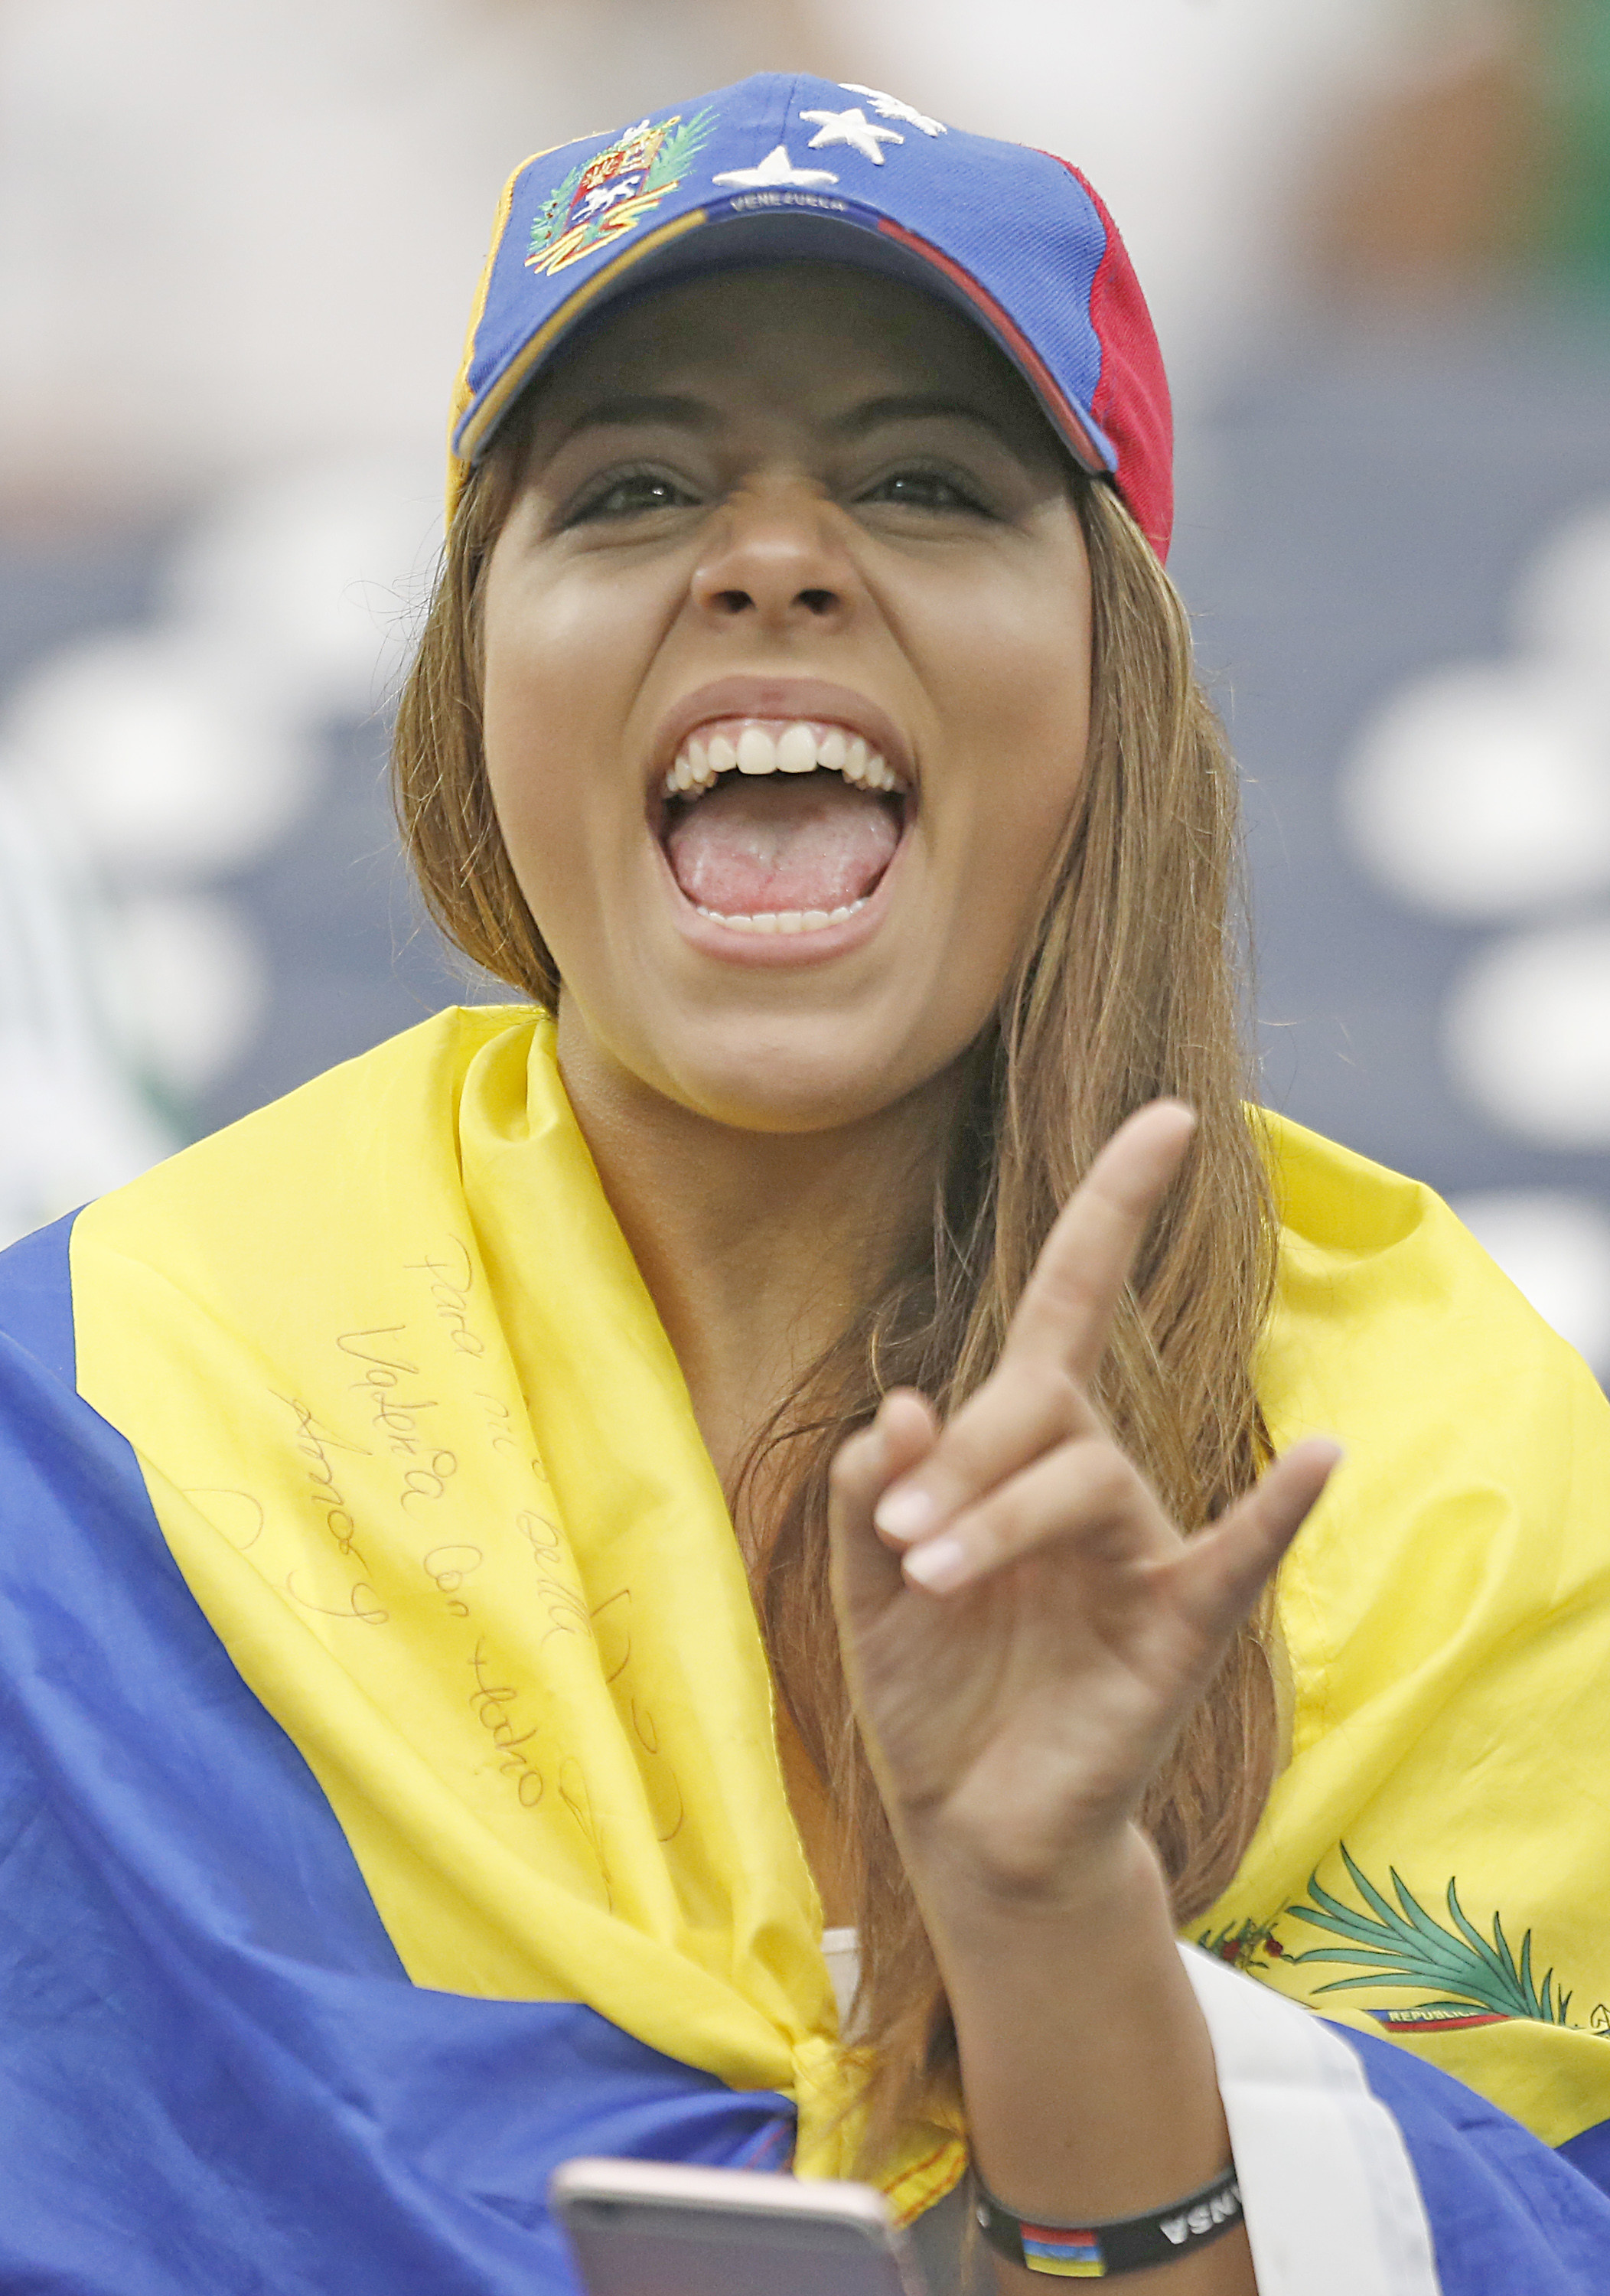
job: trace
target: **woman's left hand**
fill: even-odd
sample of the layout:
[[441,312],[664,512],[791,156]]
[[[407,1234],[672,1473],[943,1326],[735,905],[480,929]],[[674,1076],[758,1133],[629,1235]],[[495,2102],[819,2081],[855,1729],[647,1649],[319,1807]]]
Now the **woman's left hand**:
[[1299,1444],[1211,1527],[1187,1540],[1105,1426],[1091,1393],[1113,1315],[1148,1220],[1187,1149],[1195,1120],[1181,1104],[1162,1101],[1138,1111],[1108,1142],[1050,1232],[993,1374],[942,1430],[928,1402],[910,1390],[890,1393],[871,1426],[843,1447],[834,1465],[831,1513],[835,1598],[854,1704],[913,1881],[1017,1907],[1073,1906],[1126,1836],[1143,1792],[1331,1471],[1339,1449],[1323,1439]]

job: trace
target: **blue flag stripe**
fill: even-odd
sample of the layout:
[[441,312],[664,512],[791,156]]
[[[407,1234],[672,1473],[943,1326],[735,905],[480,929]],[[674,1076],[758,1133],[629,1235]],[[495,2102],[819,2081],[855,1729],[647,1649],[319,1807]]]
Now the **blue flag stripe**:
[[242,1683],[171,1561],[129,1446],[72,1393],[66,1224],[0,1257],[0,2284],[82,2296],[203,2296],[348,2290],[532,2296],[574,2286],[543,2199],[552,2167],[578,2150],[736,2165],[786,2165],[793,2109],[780,2095],[740,2095],[647,2048],[583,2005],[475,1999],[414,1988],[403,1972],[329,1805],[300,1755]]

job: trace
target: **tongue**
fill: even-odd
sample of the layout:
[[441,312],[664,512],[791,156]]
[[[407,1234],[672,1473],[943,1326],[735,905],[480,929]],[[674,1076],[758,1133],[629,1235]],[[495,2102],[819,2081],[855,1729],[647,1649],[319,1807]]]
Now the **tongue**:
[[898,814],[881,797],[853,789],[834,774],[821,772],[797,778],[729,775],[673,823],[665,847],[676,882],[691,902],[723,915],[823,911],[851,904],[871,890],[894,855],[900,834]]

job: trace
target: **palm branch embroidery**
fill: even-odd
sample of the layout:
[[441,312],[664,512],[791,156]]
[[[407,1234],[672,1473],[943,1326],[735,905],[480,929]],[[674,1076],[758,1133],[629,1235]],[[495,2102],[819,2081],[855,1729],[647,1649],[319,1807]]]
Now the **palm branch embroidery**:
[[674,132],[667,135],[651,162],[643,188],[644,196],[661,192],[678,183],[687,166],[714,134],[715,115],[707,106],[685,122],[674,123]]
[[579,185],[583,168],[576,164],[551,193],[535,218],[530,234],[529,251],[533,254],[540,253],[558,236],[572,200]]
[[1422,1906],[1394,1869],[1389,1869],[1396,1906],[1371,1882],[1342,1843],[1340,1852],[1366,1910],[1352,1907],[1310,1879],[1307,1902],[1287,1907],[1291,1915],[1345,1941],[1288,1956],[1295,1963],[1328,1962],[1361,1968],[1366,1973],[1336,1979],[1316,1988],[1319,1993],[1379,1987],[1429,1988],[1433,1997],[1405,2008],[1371,2011],[1380,2022],[1397,2030],[1431,2030],[1520,2018],[1564,2026],[1571,1995],[1557,1985],[1553,1969],[1545,1972],[1540,1988],[1533,1977],[1532,1931],[1524,1932],[1518,1961],[1495,1911],[1491,1942],[1479,1932],[1460,1906],[1454,1878],[1448,1882],[1446,1899],[1451,1927],[1443,1925]]

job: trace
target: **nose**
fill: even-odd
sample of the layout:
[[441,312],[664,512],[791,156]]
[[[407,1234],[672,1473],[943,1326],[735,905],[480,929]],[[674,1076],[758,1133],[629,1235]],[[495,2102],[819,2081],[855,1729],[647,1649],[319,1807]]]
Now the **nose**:
[[748,619],[762,630],[780,635],[794,628],[817,628],[849,619],[860,586],[834,506],[803,480],[781,483],[733,496],[713,525],[692,579],[692,601],[702,614],[723,623]]

